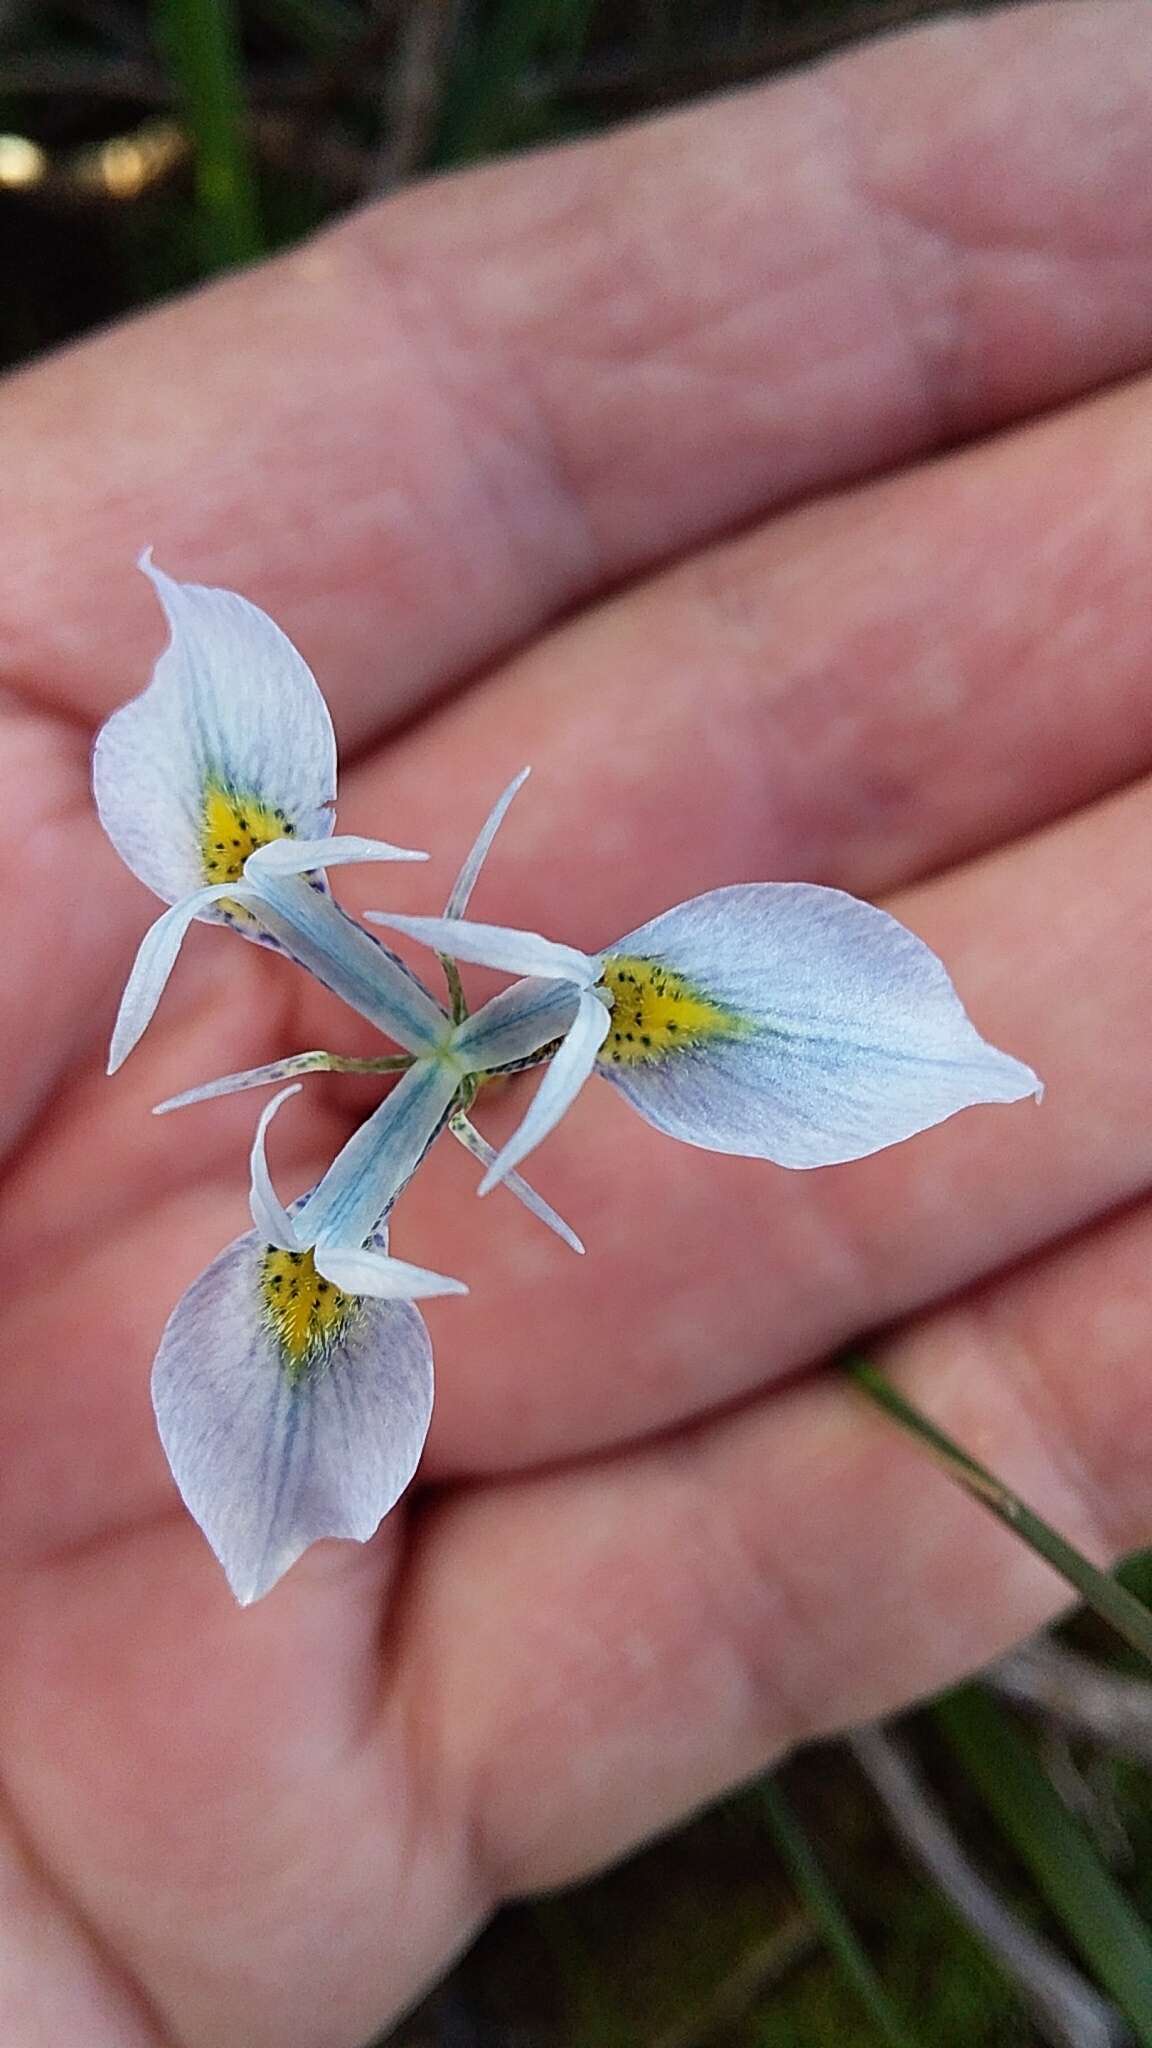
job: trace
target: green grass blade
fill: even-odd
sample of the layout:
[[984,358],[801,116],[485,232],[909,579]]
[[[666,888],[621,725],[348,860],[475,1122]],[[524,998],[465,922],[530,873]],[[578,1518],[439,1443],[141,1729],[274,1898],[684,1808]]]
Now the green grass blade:
[[991,1473],[909,1403],[882,1373],[859,1353],[846,1353],[841,1362],[855,1385],[874,1403],[926,1447],[958,1483],[1002,1521],[1055,1570],[1097,1615],[1106,1620],[1127,1643],[1152,1665],[1152,1613],[1118,1579],[1098,1569]]
[[458,65],[442,119],[437,158],[442,164],[459,164],[476,160],[499,150],[514,133],[518,82],[526,66],[540,53],[555,55],[562,63],[574,64],[581,53],[596,0],[503,0],[480,40]]
[[811,1913],[825,1944],[856,1993],[878,2032],[892,2048],[916,2048],[916,2043],[889,1998],[778,1783],[764,1779],[758,1789],[769,1831],[798,1891]]
[[1080,1824],[1064,1805],[1023,1733],[990,1696],[976,1688],[964,1688],[941,1701],[934,1710],[935,1720],[1075,1947],[1128,2020],[1142,2048],[1152,2048],[1152,1935],[1107,1869]]
[[220,270],[251,259],[262,253],[255,189],[245,123],[244,84],[238,24],[233,0],[156,0],[159,34],[170,63],[196,150],[196,194],[203,259],[207,270]]

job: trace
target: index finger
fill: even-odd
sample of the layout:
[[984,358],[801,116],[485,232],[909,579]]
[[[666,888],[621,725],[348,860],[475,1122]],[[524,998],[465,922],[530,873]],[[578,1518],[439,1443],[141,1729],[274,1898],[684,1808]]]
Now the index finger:
[[0,399],[10,520],[0,568],[0,637],[9,684],[91,721],[136,686],[158,635],[147,592],[124,571],[145,542],[173,573],[241,589],[275,613],[315,664],[350,740],[362,740],[593,592],[780,503],[965,437],[1143,365],[1152,353],[1152,27],[1141,5],[1045,5],[885,40],[802,76],[581,145],[442,181],[367,211],[298,251],[11,380]]

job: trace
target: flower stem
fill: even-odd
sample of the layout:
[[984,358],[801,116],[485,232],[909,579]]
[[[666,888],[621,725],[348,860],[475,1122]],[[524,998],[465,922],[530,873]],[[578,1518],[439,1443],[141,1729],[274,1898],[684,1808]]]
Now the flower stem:
[[452,1007],[452,1020],[455,1026],[461,1024],[468,1015],[467,1003],[458,966],[450,956],[442,954],[438,956],[444,972]]
[[857,1352],[843,1353],[841,1362],[850,1380],[880,1409],[918,1440],[965,1490],[1018,1535],[1075,1590],[1090,1609],[1107,1622],[1140,1655],[1152,1665],[1152,1613],[1114,1577],[1098,1568],[1038,1515],[1022,1499],[907,1401],[877,1367]]
[[408,1054],[374,1057],[356,1057],[331,1054],[326,1056],[322,1068],[318,1067],[314,1070],[347,1073],[361,1073],[370,1074],[400,1072],[405,1071],[415,1063],[415,1056]]

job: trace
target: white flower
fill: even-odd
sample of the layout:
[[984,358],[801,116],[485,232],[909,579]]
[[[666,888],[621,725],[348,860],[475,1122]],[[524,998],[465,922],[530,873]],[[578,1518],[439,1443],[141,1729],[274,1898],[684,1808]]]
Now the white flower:
[[424,1063],[412,1069],[343,1150],[315,1190],[289,1210],[281,1204],[268,1173],[263,1142],[269,1121],[295,1087],[283,1090],[262,1112],[252,1150],[250,1201],[255,1229],[229,1246],[187,1291],[167,1323],[153,1370],[153,1400],[162,1442],[182,1496],[213,1547],[240,1602],[259,1599],[311,1543],[323,1537],[369,1538],[409,1483],[420,1457],[433,1405],[432,1352],[425,1327],[412,1300],[468,1291],[460,1282],[388,1257],[384,1217],[447,1116],[452,1091],[444,1072]]
[[96,739],[93,763],[94,793],[103,827],[126,863],[155,893],[173,906],[146,934],[125,992],[113,1037],[109,1067],[114,1072],[136,1044],[154,1012],[189,924],[196,919],[229,924],[248,938],[285,951],[406,1049],[419,1052],[440,1037],[445,1013],[416,979],[331,901],[323,884],[323,869],[353,860],[424,860],[426,855],[378,841],[333,836],[336,771],[335,740],[326,704],[308,667],[283,633],[264,613],[234,593],[173,582],[144,556],[141,563],[164,607],[171,638],[144,693],[111,715]]
[[[253,1230],[232,1244],[189,1289],[167,1323],[152,1375],[157,1423],[177,1484],[243,1602],[261,1597],[313,1540],[334,1535],[367,1540],[414,1475],[432,1413],[432,1353],[415,1299],[467,1291],[459,1282],[390,1257],[387,1220],[399,1195],[444,1128],[485,1165],[481,1194],[501,1182],[578,1252],[580,1240],[514,1169],[557,1123],[594,1070],[609,1080],[654,1127],[691,1144],[807,1169],[863,1157],[979,1102],[1010,1102],[1042,1091],[1029,1067],[980,1038],[937,956],[888,914],[837,890],[806,884],[741,884],[692,898],[594,954],[465,916],[491,842],[527,770],[501,794],[437,918],[370,913],[369,918],[437,949],[447,976],[451,1015],[396,956],[332,902],[324,871],[344,862],[425,859],[382,841],[334,836],[335,744],[326,705],[305,663],[269,618],[235,594],[175,583],[144,560],[172,631],[148,689],[109,719],[95,745],[94,780],[101,821],[129,867],[171,906],[144,938],[125,992],[111,1048],[114,1070],[146,1029],[191,921],[226,922],[248,939],[282,950],[405,1050],[373,1061],[306,1052],[193,1089],[159,1106],[162,1111],[249,1087],[289,1081],[261,1114],[250,1156]],[[302,1074],[326,1068],[404,1069],[311,1192],[286,1207],[275,1191],[264,1154],[267,1126]],[[498,1154],[474,1127],[468,1111],[486,1082],[532,1064],[545,1070],[522,1124]],[[457,962],[501,968],[517,980],[469,1016]]]

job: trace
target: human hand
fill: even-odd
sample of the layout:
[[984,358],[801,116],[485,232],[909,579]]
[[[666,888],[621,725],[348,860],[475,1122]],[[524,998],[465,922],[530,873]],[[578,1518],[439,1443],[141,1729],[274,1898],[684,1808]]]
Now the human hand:
[[[352,2048],[417,1994],[502,1896],[580,1876],[801,1740],[892,1709],[995,1654],[1054,1608],[1056,1581],[819,1366],[862,1327],[902,1323],[885,1359],[919,1401],[1085,1549],[1104,1557],[1148,1534],[1144,1374],[1150,1329],[1147,897],[1147,383],[1090,394],[1152,363],[1152,106],[1143,8],[1045,8],[883,43],[814,74],[584,148],[447,182],[363,216],[301,251],[12,381],[1,396],[11,521],[0,584],[8,688],[2,778],[8,883],[1,1508],[6,2040]],[[135,939],[155,909],[101,838],[86,791],[91,727],[143,681],[159,636],[131,557],[149,540],[173,573],[242,590],[279,618],[313,663],[342,734],[341,828],[432,847],[445,885],[494,792],[526,760],[536,772],[494,851],[476,912],[595,946],[677,899],[734,879],[802,876],[881,896],[943,955],[979,1028],[1045,1075],[1044,1111],[977,1111],[876,1159],[807,1176],[673,1146],[591,1087],[533,1164],[534,1179],[589,1243],[580,1263],[442,1146],[404,1197],[402,1254],[469,1280],[469,1305],[431,1306],[440,1393],[420,1489],[368,1546],[322,1546],[244,1613],[175,1496],[148,1412],[147,1367],[168,1309],[195,1272],[242,1227],[252,1101],[222,1101],[157,1124],[149,1106],[192,1082],[312,1044],[368,1050],[363,1028],[287,966],[212,930],[193,933],[158,1022],[115,1082],[102,1073],[108,1030]],[[305,1187],[373,1097],[337,1077],[315,1083],[274,1137],[281,1185]],[[425,877],[388,874],[389,901],[435,908]]]

